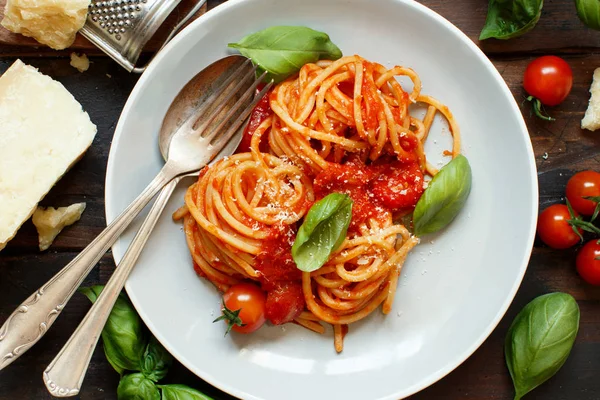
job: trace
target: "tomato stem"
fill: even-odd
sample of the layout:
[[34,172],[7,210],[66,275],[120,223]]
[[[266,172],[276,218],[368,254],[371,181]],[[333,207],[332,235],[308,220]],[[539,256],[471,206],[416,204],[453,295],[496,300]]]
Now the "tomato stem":
[[600,196],[584,196],[583,198],[597,203],[596,205],[592,216],[590,222],[592,222],[596,219],[600,212]]
[[235,325],[242,327],[246,325],[242,321],[239,315],[242,309],[241,308],[237,310],[233,311],[228,308],[223,300],[222,307],[222,315],[215,319],[213,322],[214,323],[218,321],[225,320],[228,326],[224,336],[226,336],[232,329]]
[[532,96],[528,96],[526,100],[532,102],[535,115],[540,118],[547,121],[553,121],[556,119],[542,113],[542,108],[543,108],[542,104],[540,100]]
[[567,221],[571,227],[572,229],[577,235],[582,243],[584,239],[582,235],[577,228],[579,227],[579,222],[585,222],[575,215],[574,211],[568,199],[566,199],[566,203],[571,219]]

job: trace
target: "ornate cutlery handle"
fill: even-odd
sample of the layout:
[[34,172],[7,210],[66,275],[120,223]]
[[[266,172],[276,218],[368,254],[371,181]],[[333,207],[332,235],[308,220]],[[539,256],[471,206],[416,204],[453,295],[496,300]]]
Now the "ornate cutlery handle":
[[73,294],[96,264],[131,222],[158,191],[168,182],[172,179],[174,174],[170,165],[166,164],[156,177],[138,197],[80,253],[66,266],[20,305],[8,318],[0,329],[0,370],[7,366],[34,345],[46,332],[53,323]]
[[118,296],[122,289],[160,215],[177,184],[181,178],[175,178],[161,191],[149,213],[112,276],[98,298],[71,337],[55,358],[43,373],[44,382],[52,395],[58,397],[67,397],[77,395],[79,392],[92,355],[104,326]]

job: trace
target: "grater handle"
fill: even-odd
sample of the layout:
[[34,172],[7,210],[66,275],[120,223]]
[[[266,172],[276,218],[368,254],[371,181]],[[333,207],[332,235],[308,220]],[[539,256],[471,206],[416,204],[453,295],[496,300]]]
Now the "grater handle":
[[139,74],[143,73],[147,67],[150,63],[156,56],[167,44],[185,25],[201,8],[205,4],[207,0],[199,0],[196,4],[184,17],[171,31],[166,39],[160,48],[152,58],[151,60],[147,62],[144,66],[140,67],[134,67],[131,72]]

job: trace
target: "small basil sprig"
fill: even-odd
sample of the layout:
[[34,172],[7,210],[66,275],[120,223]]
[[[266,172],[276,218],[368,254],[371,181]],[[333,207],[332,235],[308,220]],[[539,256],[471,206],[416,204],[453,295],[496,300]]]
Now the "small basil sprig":
[[241,54],[251,59],[260,70],[269,72],[268,78],[278,82],[283,80],[299,71],[303,65],[324,59],[337,60],[343,55],[340,49],[332,42],[327,34],[302,26],[273,26],[247,36],[236,43],[229,43],[229,47],[237,49]]
[[471,188],[472,175],[470,166],[466,157],[459,155],[442,168],[433,178],[425,191],[417,203],[413,214],[414,232],[416,236],[420,236],[436,232],[448,225],[458,214],[464,205],[469,195]]
[[[157,382],[165,377],[173,361],[172,357],[156,339],[148,333],[139,316],[125,295],[120,294],[103,329],[102,334],[105,352],[108,361],[121,376],[117,390],[117,400],[161,400],[159,387],[162,391],[162,400],[212,400],[211,398],[196,390],[183,385],[156,385]],[[86,288],[80,288],[80,292],[86,295],[92,302],[96,301],[104,286],[98,285]],[[142,371],[124,375],[124,370]]]
[[484,40],[489,38],[506,39],[514,38],[522,35],[532,29],[537,23],[541,15],[543,4],[543,0],[490,0],[486,20],[480,35],[479,39]]
[[600,0],[575,0],[575,2],[577,13],[581,21],[588,27],[593,29],[600,30]]
[[168,371],[172,364],[173,358],[159,342],[153,337],[152,337],[148,343],[141,362],[141,371],[147,378],[155,382],[157,382],[162,379],[167,375]]
[[212,398],[194,389],[188,387],[184,385],[174,384],[169,385],[157,385],[162,391],[162,400],[213,400]]
[[[122,294],[120,294],[115,304],[103,329],[102,334],[103,345],[105,354],[108,361],[119,374],[123,374],[124,370],[140,371],[140,361],[144,353],[148,339],[140,318],[127,298]],[[87,296],[90,301],[94,303],[104,287],[100,285],[96,285],[88,288],[80,288],[79,291]]]
[[562,367],[569,355],[578,332],[580,315],[579,307],[573,297],[565,293],[550,293],[536,298],[524,307],[522,311],[517,315],[509,329],[505,343],[505,359],[516,390],[515,400],[521,399],[524,395],[548,380]]
[[124,375],[120,380],[117,390],[117,394],[118,400],[160,400],[161,396],[159,391],[154,382],[145,377],[142,373],[133,373],[135,374]]
[[311,272],[317,270],[327,261],[329,257],[344,242],[352,214],[352,201],[348,195],[337,193],[332,193],[313,204],[306,216],[303,223],[299,229],[291,250],[292,256],[298,269],[305,272]]

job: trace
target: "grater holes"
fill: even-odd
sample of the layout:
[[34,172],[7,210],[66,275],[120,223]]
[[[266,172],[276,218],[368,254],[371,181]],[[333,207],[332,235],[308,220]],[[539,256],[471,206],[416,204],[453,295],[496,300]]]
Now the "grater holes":
[[92,0],[88,8],[89,12],[89,20],[102,29],[117,40],[121,40],[126,32],[134,27],[134,19],[139,18],[138,13],[143,13],[144,4],[147,4],[147,0],[101,0],[103,1]]

